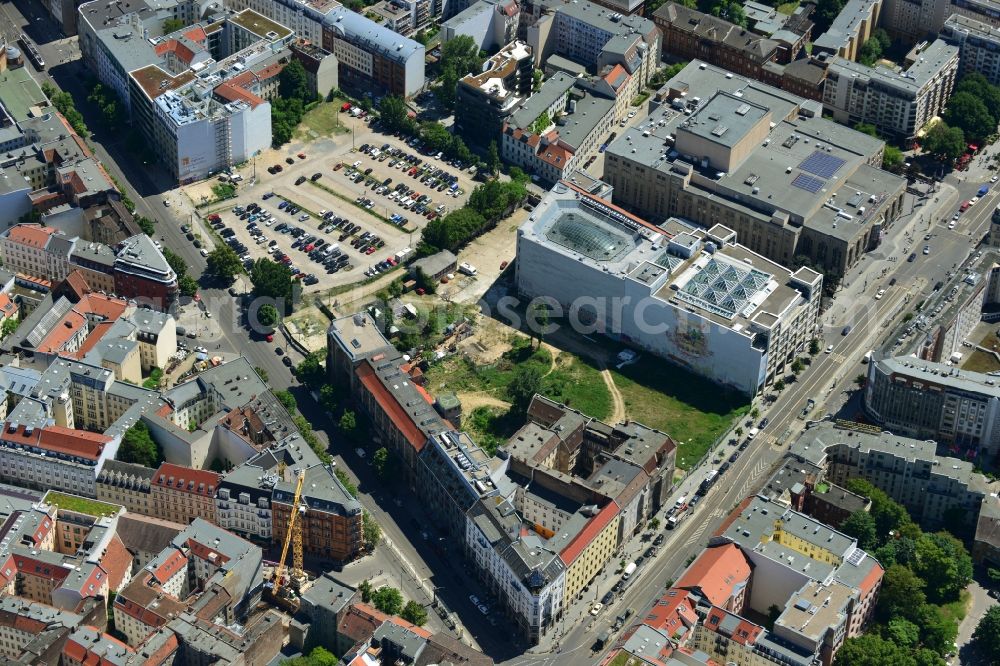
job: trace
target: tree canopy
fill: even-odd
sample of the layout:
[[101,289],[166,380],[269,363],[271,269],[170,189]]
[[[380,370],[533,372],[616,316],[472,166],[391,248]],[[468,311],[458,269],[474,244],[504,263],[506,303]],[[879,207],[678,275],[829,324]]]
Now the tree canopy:
[[235,278],[243,269],[242,263],[234,250],[227,245],[223,244],[219,244],[215,249],[210,252],[207,258],[207,268],[208,272],[216,276],[218,279],[227,284],[231,284]]
[[959,127],[951,127],[946,122],[941,121],[932,126],[925,134],[921,142],[922,147],[924,151],[944,161],[952,163],[966,150],[965,132]]
[[400,616],[405,620],[417,626],[423,626],[427,620],[427,613],[425,608],[415,600],[411,600],[406,603],[401,612]]
[[163,460],[162,448],[153,440],[146,424],[140,420],[125,432],[117,455],[117,459],[124,462],[139,464],[147,467],[156,468]]
[[998,121],[990,113],[982,99],[970,92],[964,91],[954,94],[950,99],[943,119],[951,126],[960,128],[968,139],[974,141],[980,141],[994,132]]
[[837,654],[835,661],[835,666],[915,666],[916,662],[906,650],[890,640],[884,639],[876,634],[864,634],[866,635],[846,639]]
[[980,653],[988,656],[994,666],[1000,663],[1000,605],[992,605],[981,619],[973,635]]
[[260,297],[267,297],[275,299],[286,299],[286,308],[291,306],[292,292],[292,280],[291,271],[283,264],[278,263],[266,258],[260,258],[254,264],[250,273],[250,280],[253,285],[255,294]]
[[374,592],[372,596],[372,603],[378,610],[389,615],[399,615],[403,608],[403,598],[401,593],[398,589],[384,585]]

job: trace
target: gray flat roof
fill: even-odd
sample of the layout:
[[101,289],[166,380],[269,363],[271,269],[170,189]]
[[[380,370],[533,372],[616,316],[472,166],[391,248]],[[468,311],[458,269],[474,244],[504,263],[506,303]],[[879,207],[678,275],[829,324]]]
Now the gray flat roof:
[[575,78],[561,71],[556,73],[543,83],[539,91],[531,95],[508,119],[509,126],[520,129],[526,129],[546,110],[560,98],[573,88],[575,82]]
[[861,77],[878,82],[886,88],[896,91],[901,96],[914,97],[939,73],[944,66],[958,56],[958,47],[947,43],[941,39],[937,39],[921,51],[917,60],[904,71],[895,71],[882,65],[871,67],[840,57],[831,58],[829,62],[829,73],[835,73],[844,78]]

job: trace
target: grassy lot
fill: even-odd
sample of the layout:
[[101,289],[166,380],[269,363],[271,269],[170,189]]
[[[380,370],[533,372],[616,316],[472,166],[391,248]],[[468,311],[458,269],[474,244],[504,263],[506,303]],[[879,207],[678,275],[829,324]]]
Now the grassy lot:
[[551,352],[545,348],[535,349],[530,341],[525,338],[517,338],[513,347],[495,365],[479,368],[463,357],[451,357],[431,366],[427,374],[428,385],[431,395],[441,391],[468,392],[483,392],[502,400],[508,400],[507,387],[512,380],[517,367],[535,366],[543,376],[541,393],[552,399],[566,404],[594,418],[605,419],[611,414],[612,408],[611,396],[600,375],[599,370],[582,359],[566,352],[560,352],[554,364]]
[[697,462],[719,435],[726,430],[736,416],[744,414],[750,409],[745,396],[726,392],[717,385],[658,359],[647,355],[639,362],[611,372],[612,376],[622,395],[629,417],[648,426],[665,432],[678,442],[677,466],[685,469]]
[[942,616],[954,620],[956,624],[960,624],[965,617],[971,604],[971,597],[970,593],[966,588],[960,591],[960,599],[940,606]]
[[306,113],[303,118],[295,133],[295,138],[299,140],[310,140],[321,137],[326,137],[331,135],[348,133],[350,129],[342,122],[340,108],[345,100],[335,99],[333,101],[320,103]]
[[799,7],[800,3],[798,0],[793,0],[792,2],[788,2],[780,4],[776,7],[777,11],[784,14],[788,15],[792,15],[797,8]]
[[116,512],[120,507],[119,505],[90,499],[72,495],[51,491],[46,494],[44,500],[48,503],[63,509],[93,516],[99,516]]

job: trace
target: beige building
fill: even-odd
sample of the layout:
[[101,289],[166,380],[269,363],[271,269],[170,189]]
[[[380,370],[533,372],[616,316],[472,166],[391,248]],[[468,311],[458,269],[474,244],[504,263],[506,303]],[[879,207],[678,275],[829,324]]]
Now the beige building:
[[110,502],[124,506],[128,512],[150,515],[152,508],[150,497],[151,480],[156,470],[140,465],[113,460],[108,460],[104,464],[98,476],[96,484],[96,496],[98,500]]
[[217,523],[215,496],[221,478],[220,474],[208,470],[194,469],[168,463],[163,463],[152,477],[150,488],[150,496],[152,507],[151,515],[182,524],[187,524],[199,517],[213,523]]
[[576,535],[565,549],[560,553],[560,557],[566,566],[565,583],[563,598],[563,609],[567,608],[581,590],[590,583],[611,558],[618,544],[619,523],[621,519],[617,504],[610,502]]

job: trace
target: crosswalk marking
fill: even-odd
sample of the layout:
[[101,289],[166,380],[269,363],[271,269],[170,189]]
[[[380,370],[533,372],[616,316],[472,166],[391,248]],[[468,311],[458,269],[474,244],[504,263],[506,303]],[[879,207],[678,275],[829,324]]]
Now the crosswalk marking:
[[[684,546],[688,547],[692,545],[698,541],[704,532],[707,527],[708,523],[707,521],[702,521],[698,528],[696,530],[685,542]],[[714,512],[712,515],[714,516]]]

